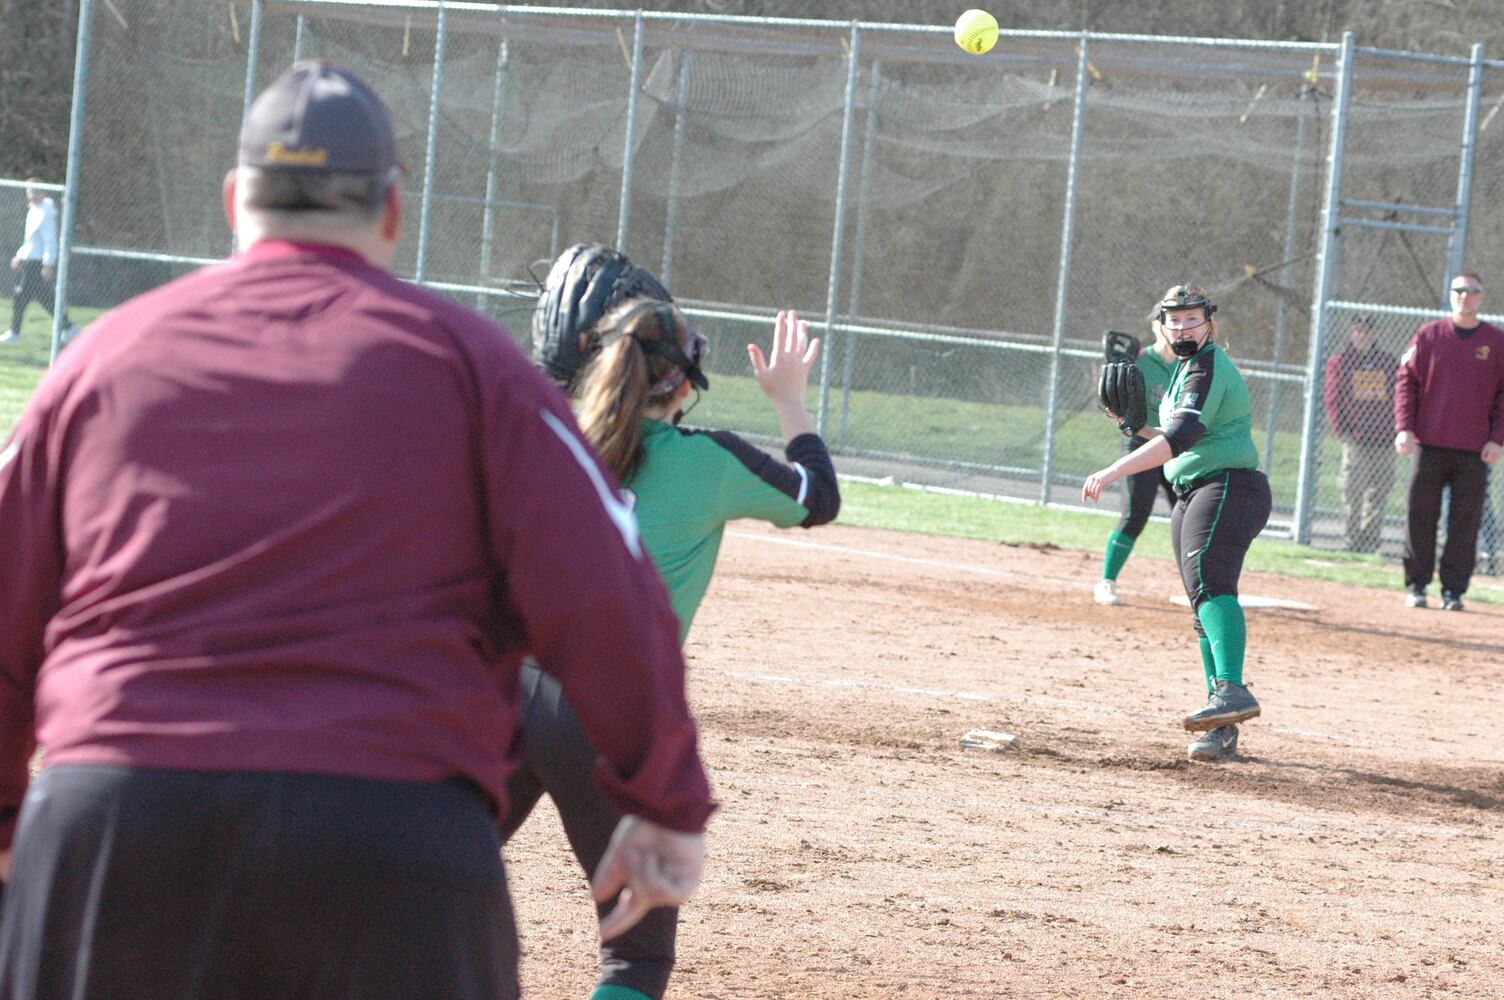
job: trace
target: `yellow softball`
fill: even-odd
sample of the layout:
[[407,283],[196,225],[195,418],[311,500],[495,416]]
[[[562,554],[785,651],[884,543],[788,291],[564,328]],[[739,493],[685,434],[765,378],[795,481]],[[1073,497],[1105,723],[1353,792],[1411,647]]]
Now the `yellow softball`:
[[969,9],[962,13],[955,23],[954,36],[957,43],[962,49],[974,54],[983,54],[992,49],[998,39],[999,25],[995,17],[989,12],[979,9]]

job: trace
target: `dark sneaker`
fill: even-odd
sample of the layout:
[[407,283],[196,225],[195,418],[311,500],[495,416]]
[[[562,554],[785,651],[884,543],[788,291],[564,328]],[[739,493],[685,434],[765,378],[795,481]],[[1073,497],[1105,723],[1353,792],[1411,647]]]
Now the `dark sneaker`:
[[1245,686],[1222,680],[1217,680],[1206,705],[1200,710],[1185,717],[1183,721],[1184,728],[1189,731],[1204,731],[1240,722],[1259,716],[1262,711],[1258,702]]
[[1199,761],[1216,761],[1236,757],[1239,731],[1236,725],[1223,725],[1203,733],[1188,745],[1188,759]]
[[1426,608],[1428,605],[1427,596],[1424,587],[1416,586],[1411,586],[1406,594],[1405,603],[1407,607],[1416,608]]
[[1461,595],[1448,590],[1443,590],[1441,595],[1442,601],[1442,609],[1450,611],[1464,611],[1464,604]]

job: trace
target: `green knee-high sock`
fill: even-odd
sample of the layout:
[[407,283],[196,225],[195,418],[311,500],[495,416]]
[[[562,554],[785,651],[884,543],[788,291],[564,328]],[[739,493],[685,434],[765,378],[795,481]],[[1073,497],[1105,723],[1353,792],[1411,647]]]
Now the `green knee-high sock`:
[[588,1000],[651,1000],[648,996],[635,990],[623,986],[606,984],[597,986]]
[[1213,683],[1216,677],[1216,668],[1213,650],[1212,641],[1206,637],[1198,637],[1200,651],[1208,696],[1212,693]]
[[1103,570],[1103,579],[1115,580],[1133,549],[1135,544],[1135,539],[1119,531],[1115,531],[1110,534],[1106,547]]
[[1198,617],[1210,642],[1212,655],[1215,661],[1215,678],[1241,685],[1246,647],[1246,626],[1244,613],[1235,595],[1220,595],[1204,602],[1197,611]]

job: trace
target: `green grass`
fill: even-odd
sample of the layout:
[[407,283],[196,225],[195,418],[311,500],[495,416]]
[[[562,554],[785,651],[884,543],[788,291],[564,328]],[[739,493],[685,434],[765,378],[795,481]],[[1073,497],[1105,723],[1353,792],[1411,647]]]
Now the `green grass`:
[[[1046,545],[1061,549],[1102,553],[1115,516],[1059,509],[1028,503],[946,494],[899,486],[883,486],[847,481],[842,484],[841,524],[1020,545]],[[1360,555],[1313,548],[1277,539],[1260,539],[1251,547],[1245,565],[1246,570],[1383,589],[1399,594],[1401,582],[1400,568],[1373,555]],[[1173,559],[1168,523],[1152,520],[1139,539],[1132,558]],[[1469,597],[1483,603],[1504,603],[1504,593],[1480,587],[1469,591]]]
[[[855,390],[851,395],[849,422],[852,432],[845,445],[865,451],[1036,469],[1042,464],[1043,412],[1036,406],[982,403]],[[1067,410],[1056,425],[1054,467],[1057,474],[1086,476],[1121,456],[1122,440],[1107,418],[1094,410]],[[715,374],[711,388],[687,422],[774,437],[779,432],[771,410],[752,378]],[[1296,499],[1301,441],[1297,431],[1276,431],[1274,460],[1269,471],[1272,491],[1278,504],[1292,505]],[[1337,480],[1341,454],[1340,443],[1323,435],[1318,454],[1317,505],[1336,507],[1340,497]],[[834,387],[828,398],[827,437],[836,446],[841,394]],[[1261,454],[1265,453],[1265,425],[1261,415],[1255,422],[1254,437]],[[1396,489],[1390,495],[1389,512],[1403,514],[1402,490]],[[1396,470],[1396,484],[1405,481],[1407,460],[1401,460]],[[1286,389],[1286,410],[1300,402],[1295,391]],[[818,398],[817,391],[811,390],[807,401],[813,414]],[[1297,420],[1295,410],[1285,415],[1286,422]]]
[[[0,440],[7,436],[48,366],[51,342],[52,318],[39,307],[29,308],[21,330],[22,338],[17,341],[0,345]],[[76,308],[70,311],[71,318],[80,325],[92,321],[102,310]],[[10,310],[8,302],[0,302],[0,332],[9,328]]]

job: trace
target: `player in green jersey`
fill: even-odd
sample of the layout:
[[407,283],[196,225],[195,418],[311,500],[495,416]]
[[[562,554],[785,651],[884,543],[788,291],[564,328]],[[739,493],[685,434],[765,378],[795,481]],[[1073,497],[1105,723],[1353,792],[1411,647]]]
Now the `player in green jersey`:
[[[692,394],[708,388],[705,339],[692,330],[662,284],[618,251],[597,243],[567,249],[553,266],[535,312],[533,331],[538,363],[567,391],[577,396],[580,427],[624,488],[644,548],[667,586],[683,641],[709,584],[727,521],[751,517],[783,527],[813,527],[836,518],[840,492],[830,457],[804,406],[806,387],[820,344],[792,311],[777,314],[771,350],[748,345],[753,375],[774,409],[785,441],[783,462],[730,432],[681,429],[679,421]],[[557,681],[525,662],[521,680],[522,722],[518,767],[507,782],[508,812],[501,822],[503,842],[519,828],[545,793],[553,800],[574,853],[587,874],[595,871],[617,821],[593,777],[599,760]],[[676,957],[677,908],[653,908],[630,931],[601,942],[601,976],[590,1000],[657,1000],[664,995]],[[597,902],[598,915],[605,918],[613,904]]]
[[[1163,491],[1172,509],[1176,499],[1173,489],[1164,477],[1162,469],[1157,468],[1129,476],[1122,498],[1122,516],[1107,541],[1101,577],[1094,587],[1094,601],[1106,605],[1119,605],[1116,583],[1119,574],[1149,519],[1157,496]],[[1177,362],[1169,341],[1160,328],[1157,306],[1147,320],[1154,339],[1149,347],[1141,348],[1137,339],[1128,334],[1109,332],[1105,338],[1106,362],[1132,360],[1143,374],[1147,403],[1155,410],[1169,384]],[[1146,433],[1142,430],[1126,438],[1126,451],[1130,453],[1149,441]]]
[[1245,380],[1215,341],[1214,306],[1197,286],[1176,285],[1160,300],[1159,320],[1178,362],[1159,409],[1160,428],[1150,428],[1148,442],[1085,480],[1082,498],[1096,502],[1104,488],[1122,478],[1162,466],[1178,497],[1171,523],[1173,546],[1193,614],[1208,696],[1207,705],[1183,718],[1186,730],[1203,733],[1187,747],[1194,760],[1220,760],[1236,755],[1239,723],[1260,715],[1260,705],[1242,682],[1247,637],[1245,619],[1237,597],[1238,582],[1248,547],[1266,524],[1272,507],[1268,479],[1258,468],[1258,453],[1251,436],[1251,405]]

